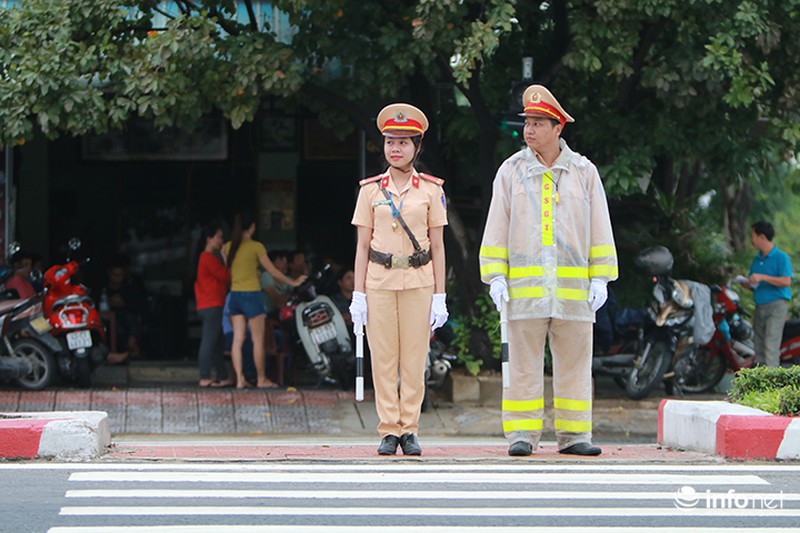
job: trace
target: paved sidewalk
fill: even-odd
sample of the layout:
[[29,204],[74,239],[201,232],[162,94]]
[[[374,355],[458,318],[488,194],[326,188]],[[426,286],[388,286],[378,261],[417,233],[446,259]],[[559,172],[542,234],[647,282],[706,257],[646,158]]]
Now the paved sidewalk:
[[[251,435],[305,435],[376,436],[377,421],[371,391],[367,391],[365,402],[354,402],[353,393],[333,390],[269,390],[201,389],[193,387],[171,385],[161,387],[96,390],[0,391],[0,413],[51,411],[103,411],[108,413],[110,430],[113,435],[129,434],[162,435],[214,434]],[[654,443],[656,439],[659,398],[637,401],[600,397],[594,401],[594,435],[597,442],[623,442]],[[470,436],[502,436],[499,400],[497,405],[487,406],[434,402],[428,412],[421,414],[421,436],[465,435]],[[545,423],[545,438],[552,438],[552,410],[548,405]]]

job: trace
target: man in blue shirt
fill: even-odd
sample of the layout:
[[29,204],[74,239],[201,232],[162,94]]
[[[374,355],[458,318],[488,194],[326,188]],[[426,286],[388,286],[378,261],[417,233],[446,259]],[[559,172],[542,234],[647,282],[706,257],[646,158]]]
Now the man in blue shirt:
[[754,300],[756,307],[754,318],[754,345],[757,364],[778,367],[780,360],[780,346],[783,328],[788,311],[788,305],[791,298],[790,287],[793,273],[790,257],[772,242],[775,232],[771,223],[760,221],[751,226],[751,243],[759,252],[752,261],[749,273],[749,284],[754,293]]

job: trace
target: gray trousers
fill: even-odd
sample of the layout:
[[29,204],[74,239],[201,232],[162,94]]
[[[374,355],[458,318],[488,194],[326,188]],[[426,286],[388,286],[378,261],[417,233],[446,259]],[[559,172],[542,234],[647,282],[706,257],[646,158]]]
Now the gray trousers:
[[228,370],[224,358],[224,349],[222,325],[223,307],[212,307],[199,310],[198,314],[202,321],[202,327],[201,342],[198,355],[199,374],[201,379],[211,379],[211,369],[212,363],[216,370],[216,376],[218,380],[228,380]]
[[788,300],[780,299],[764,304],[756,305],[754,320],[754,345],[757,363],[775,367],[779,366],[780,360],[780,347],[784,325],[788,311]]

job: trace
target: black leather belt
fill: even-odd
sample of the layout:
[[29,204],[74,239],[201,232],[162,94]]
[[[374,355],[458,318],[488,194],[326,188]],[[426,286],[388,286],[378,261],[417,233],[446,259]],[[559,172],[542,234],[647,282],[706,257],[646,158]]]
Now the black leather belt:
[[427,251],[416,252],[410,256],[396,256],[390,253],[384,253],[369,249],[369,260],[382,265],[388,269],[399,268],[418,268],[430,262],[430,253]]

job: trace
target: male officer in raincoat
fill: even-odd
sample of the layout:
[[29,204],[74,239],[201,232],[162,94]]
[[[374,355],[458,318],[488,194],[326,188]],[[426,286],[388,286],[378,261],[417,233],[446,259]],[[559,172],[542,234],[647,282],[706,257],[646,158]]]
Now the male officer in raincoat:
[[508,158],[497,171],[479,257],[482,281],[490,285],[490,294],[496,306],[507,304],[510,383],[503,393],[502,412],[504,432],[510,444],[509,455],[530,456],[541,438],[544,406],[543,376],[545,339],[548,339],[553,361],[554,421],[559,453],[579,455],[600,455],[601,449],[591,444],[592,360],[592,330],[595,314],[607,298],[607,282],[615,280],[618,274],[616,251],[604,188],[595,165],[585,157],[571,150],[560,136],[566,123],[575,121],[543,85],[532,85],[523,94],[525,124],[524,137],[527,147]]

